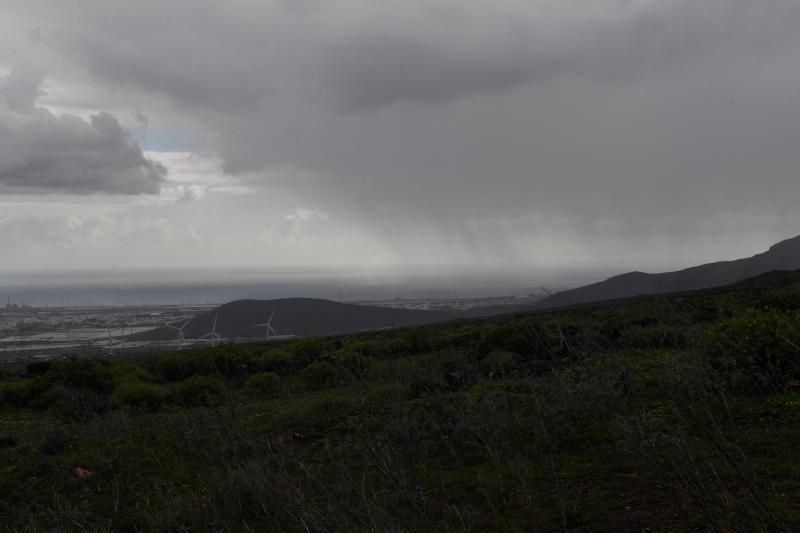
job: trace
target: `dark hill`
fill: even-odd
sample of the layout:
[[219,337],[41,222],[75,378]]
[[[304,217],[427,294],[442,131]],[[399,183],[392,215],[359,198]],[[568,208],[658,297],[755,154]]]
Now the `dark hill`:
[[781,287],[794,284],[800,282],[800,270],[788,271],[778,270],[774,270],[754,277],[739,281],[728,286],[732,288],[770,288]]
[[601,282],[554,294],[541,302],[540,307],[556,307],[643,295],[692,290],[727,285],[775,270],[790,271],[800,269],[800,236],[773,245],[768,251],[743,259],[711,263],[673,272],[653,274],[638,272],[632,272],[613,277]]
[[[332,335],[384,328],[427,324],[455,319],[459,316],[453,313],[435,311],[392,309],[383,307],[349,304],[320,299],[304,298],[290,298],[271,300],[240,300],[228,303],[194,317],[183,333],[187,339],[201,337],[211,331],[216,316],[217,320],[216,332],[223,338],[262,337],[266,336],[266,328],[253,327],[256,324],[265,323],[274,309],[275,313],[271,323],[278,335]],[[147,336],[162,339],[175,338],[175,332],[166,328],[160,328]]]

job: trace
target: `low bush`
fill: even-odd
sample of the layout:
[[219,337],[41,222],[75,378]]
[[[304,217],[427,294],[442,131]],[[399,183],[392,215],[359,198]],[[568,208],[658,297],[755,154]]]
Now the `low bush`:
[[471,385],[480,379],[480,369],[478,363],[477,357],[471,353],[463,350],[446,350],[439,353],[439,364],[441,371],[443,380],[449,389],[454,390],[463,389]]
[[611,362],[599,360],[591,364],[576,366],[555,373],[539,382],[539,386],[532,390],[532,401],[528,400],[530,411],[533,415],[532,427],[538,429],[542,444],[550,445],[573,444],[579,442],[592,442],[607,426],[607,422],[624,410],[626,399],[631,389],[630,373],[625,368],[616,368]]
[[518,356],[514,353],[500,350],[493,350],[481,360],[479,364],[482,374],[488,376],[498,376],[502,377],[509,373],[517,367]]
[[53,383],[60,384],[69,389],[76,390],[84,389],[93,391],[100,394],[110,393],[113,388],[113,383],[107,362],[92,358],[84,357],[70,357],[54,365],[43,377]]
[[308,389],[315,390],[336,386],[351,380],[346,370],[336,365],[329,361],[318,361],[310,364],[299,373],[299,378],[302,384]]
[[48,408],[61,418],[71,421],[87,421],[107,412],[111,406],[110,394],[100,393],[91,389],[70,389],[59,385],[55,385],[44,392],[31,402],[31,407],[42,408]]
[[290,371],[295,365],[293,353],[281,348],[270,350],[260,356],[257,360],[258,365],[262,370],[275,373],[280,375],[284,375]]
[[262,372],[251,375],[244,383],[245,388],[251,395],[262,397],[273,397],[279,394],[282,384],[280,376],[274,372]]
[[448,350],[437,352],[429,353],[397,360],[397,378],[402,382],[409,384],[413,392],[418,396],[433,393],[447,389],[454,390],[464,388],[480,379],[480,370],[476,356],[460,350]]
[[39,449],[43,454],[52,455],[63,453],[66,449],[69,438],[66,432],[62,428],[49,430],[45,435]]
[[176,396],[180,402],[186,405],[204,405],[209,406],[216,405],[224,393],[225,389],[224,385],[219,379],[208,376],[194,376],[175,385],[174,391]]
[[796,283],[789,286],[774,290],[764,297],[763,304],[771,308],[775,308],[786,311],[800,311],[800,284]]
[[[54,385],[49,385],[41,390],[35,386],[31,387],[35,392],[31,394],[28,402],[28,406],[34,409],[44,410],[49,408],[62,401],[68,395],[69,391],[63,385],[58,384]],[[46,382],[39,381],[38,385],[46,385]]]
[[333,351],[333,343],[329,340],[316,337],[310,337],[298,340],[287,346],[287,350],[292,353],[297,364],[302,367],[307,365],[315,361],[324,355]]
[[1,383],[0,384],[0,405],[9,405],[18,407],[26,405],[31,398],[31,382],[23,380]]
[[237,376],[246,375],[256,370],[258,366],[257,357],[243,346],[232,344],[226,344],[212,352],[214,367],[221,374],[227,376]]
[[282,411],[276,414],[276,421],[279,427],[301,433],[325,433],[344,421],[347,417],[356,413],[359,405],[357,401],[348,396],[337,394],[325,393],[314,398],[301,403],[292,404]]
[[369,374],[373,361],[369,358],[357,352],[349,351],[349,349],[345,349],[344,351],[337,353],[337,360],[339,364],[352,374],[355,378],[360,380],[365,378]]
[[689,346],[689,339],[685,328],[674,327],[661,324],[654,325],[630,326],[624,329],[618,341],[619,346],[629,348],[685,348]]
[[141,365],[134,361],[120,361],[110,367],[110,375],[115,385],[133,381],[150,382],[154,381],[154,376],[146,369]]
[[411,347],[408,341],[402,338],[397,337],[389,339],[382,343],[382,357],[396,357],[409,354],[411,351]]
[[357,353],[363,355],[373,357],[380,355],[384,349],[380,342],[372,340],[361,340],[359,341],[352,341],[348,342],[343,346],[342,351],[348,351]]
[[198,375],[207,375],[215,371],[214,362],[210,354],[194,352],[195,353],[170,353],[157,356],[155,360],[155,367],[156,371],[164,380],[173,382],[182,380],[191,376]]
[[147,383],[138,381],[129,381],[120,384],[115,389],[112,397],[114,402],[118,406],[126,406],[143,410],[155,410],[159,408],[166,398],[166,392],[163,386],[151,383]]
[[713,370],[725,384],[737,390],[753,392],[771,392],[781,390],[787,381],[800,376],[800,320],[796,317],[781,313],[774,310],[750,311],[744,315],[725,321],[709,330],[704,337],[702,344],[702,352]]
[[526,354],[532,352],[537,343],[536,335],[528,335],[528,332],[512,324],[497,325],[487,331],[483,346],[488,346],[491,350],[495,349]]
[[52,361],[33,361],[35,362],[28,363],[25,368],[27,376],[34,377],[46,374],[52,367],[53,365]]
[[365,397],[365,404],[370,411],[374,414],[379,414],[401,406],[404,401],[412,396],[411,388],[396,382],[392,382],[384,384],[374,386],[369,389]]

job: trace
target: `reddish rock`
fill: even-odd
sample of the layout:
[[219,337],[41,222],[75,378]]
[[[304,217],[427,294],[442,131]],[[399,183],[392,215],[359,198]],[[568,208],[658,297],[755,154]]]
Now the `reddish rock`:
[[80,467],[75,467],[71,470],[71,474],[74,479],[81,480],[93,475],[93,472],[87,469]]

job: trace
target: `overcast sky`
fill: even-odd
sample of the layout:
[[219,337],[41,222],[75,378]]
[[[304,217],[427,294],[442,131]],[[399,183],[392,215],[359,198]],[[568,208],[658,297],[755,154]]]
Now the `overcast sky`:
[[337,266],[343,265],[538,270],[560,267],[659,270],[757,253],[775,241],[800,234],[800,5],[796,0],[409,0],[389,3],[372,0],[138,0],[0,0],[0,270],[30,269]]

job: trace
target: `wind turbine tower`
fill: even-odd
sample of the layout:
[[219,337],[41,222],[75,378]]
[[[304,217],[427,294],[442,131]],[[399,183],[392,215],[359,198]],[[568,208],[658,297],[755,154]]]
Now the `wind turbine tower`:
[[216,344],[222,340],[222,337],[217,333],[216,328],[217,323],[218,315],[215,316],[211,332],[208,333],[200,339],[210,341],[213,348]]
[[104,349],[109,352],[107,353],[111,356],[115,355],[114,354],[114,346],[113,339],[110,328],[109,327],[107,331],[108,333],[108,344],[106,348]]
[[180,326],[176,326],[169,324],[166,326],[176,331],[177,331],[177,336],[179,344],[178,350],[182,350],[182,348],[185,343],[185,339],[184,330],[189,324],[193,319],[193,317],[188,319],[184,324]]
[[257,324],[253,325],[253,327],[261,327],[266,328],[266,340],[269,341],[271,335],[277,335],[277,333],[273,327],[271,326],[271,322],[275,314],[275,309],[273,309],[268,319],[265,323]]

